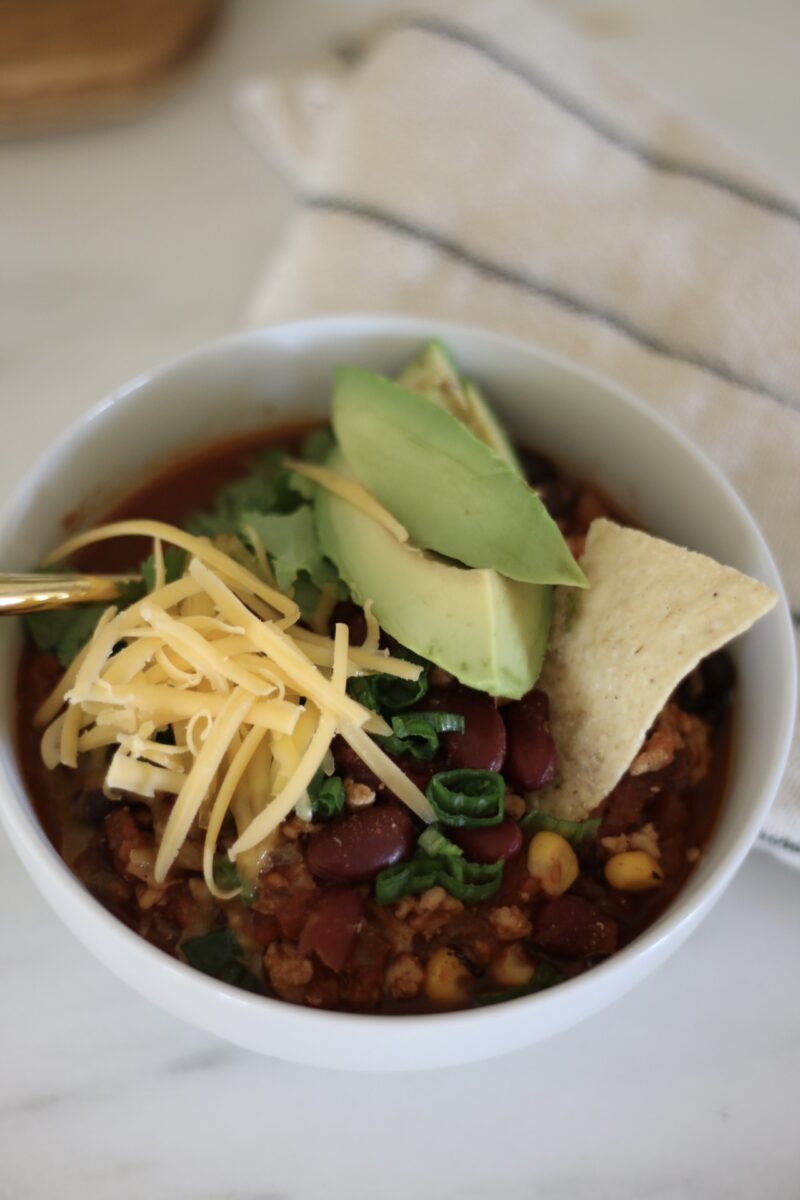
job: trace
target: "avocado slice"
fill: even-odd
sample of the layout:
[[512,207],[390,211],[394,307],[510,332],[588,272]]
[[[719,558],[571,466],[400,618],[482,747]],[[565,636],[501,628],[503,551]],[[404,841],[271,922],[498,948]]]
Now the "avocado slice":
[[[519,698],[532,688],[539,674],[547,645],[552,612],[552,588],[510,580],[489,569],[471,569],[458,566],[399,541],[371,517],[326,489],[317,488],[314,505],[318,536],[324,554],[333,561],[359,604],[370,601],[379,626],[407,647],[454,674],[463,683],[491,694]],[[349,474],[341,453],[335,449],[324,465],[340,474]]]
[[453,358],[446,346],[439,339],[431,341],[403,371],[397,381],[400,385],[424,395],[464,423],[477,437],[492,449],[519,475],[523,477],[523,470],[509,438],[486,400],[474,384],[460,376]]
[[345,368],[337,370],[331,418],[339,446],[355,476],[407,528],[414,543],[475,568],[491,568],[512,579],[532,583],[586,587],[586,579],[541,500],[516,472],[457,418],[429,398],[363,369]]

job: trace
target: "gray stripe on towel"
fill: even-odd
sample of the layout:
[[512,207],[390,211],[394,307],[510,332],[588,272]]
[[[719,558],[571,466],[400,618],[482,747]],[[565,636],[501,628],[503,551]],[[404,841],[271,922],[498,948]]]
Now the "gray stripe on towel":
[[742,202],[796,222],[800,224],[800,205],[787,198],[774,194],[719,171],[652,148],[634,135],[621,129],[568,92],[557,80],[549,76],[539,67],[523,62],[504,50],[485,41],[474,31],[423,15],[412,15],[389,21],[388,27],[394,29],[411,29],[430,34],[469,48],[528,85],[553,104],[582,122],[601,138],[631,154],[657,171],[683,177],[720,190]]
[[653,352],[701,369],[732,385],[757,392],[784,406],[797,411],[797,405],[793,398],[758,381],[738,374],[718,359],[675,346],[635,325],[624,316],[607,307],[592,304],[568,292],[564,287],[534,275],[498,264],[449,237],[371,205],[331,195],[308,195],[302,198],[306,206],[314,210],[332,212],[367,221],[423,242],[464,263],[485,276],[552,301],[573,312],[601,321]]
[[758,840],[767,844],[773,847],[796,853],[800,853],[800,843],[795,842],[785,837],[769,834],[762,831],[759,835]]

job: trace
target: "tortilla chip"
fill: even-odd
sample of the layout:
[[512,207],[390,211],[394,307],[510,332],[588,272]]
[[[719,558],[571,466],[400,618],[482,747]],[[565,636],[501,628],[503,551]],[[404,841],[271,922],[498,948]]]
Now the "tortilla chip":
[[560,760],[555,783],[536,795],[536,806],[560,818],[582,820],[613,789],[633,761],[655,719],[680,681],[705,657],[742,633],[776,604],[778,596],[771,588],[711,559],[600,518],[591,525],[581,563],[591,585],[587,592],[558,588],[550,647],[539,685],[549,695],[552,730]]

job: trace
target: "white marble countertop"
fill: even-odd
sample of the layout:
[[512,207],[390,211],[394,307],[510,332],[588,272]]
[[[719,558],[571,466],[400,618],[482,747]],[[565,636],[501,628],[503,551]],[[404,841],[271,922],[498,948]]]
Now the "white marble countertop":
[[[798,914],[800,877],[761,854],[753,854],[713,914],[670,962],[629,996],[574,1031],[511,1058],[422,1076],[364,1076],[319,1072],[251,1056],[181,1024],[125,988],[82,949],[40,898],[0,833],[0,1200],[125,1200],[146,1195],[156,1200],[392,1200],[404,1196],[499,1200],[599,1200],[785,1198],[800,1196],[796,1119],[800,1074]],[[264,2],[236,5],[212,53],[183,90],[150,116],[129,125],[0,146],[0,406],[7,428],[0,446],[0,500],[53,436],[108,389],[147,365],[236,327],[253,283],[290,207],[285,187],[234,130],[227,103],[231,83],[249,70],[305,54],[360,24],[375,0]],[[603,42],[611,58],[711,125],[785,183],[800,191],[800,148],[796,136],[800,10],[794,0],[616,0],[550,0]]]

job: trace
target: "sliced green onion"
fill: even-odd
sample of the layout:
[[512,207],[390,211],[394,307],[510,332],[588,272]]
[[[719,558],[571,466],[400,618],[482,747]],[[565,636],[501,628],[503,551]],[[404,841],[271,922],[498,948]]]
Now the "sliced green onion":
[[391,904],[405,896],[419,894],[436,885],[438,881],[439,874],[437,861],[427,856],[420,856],[409,861],[386,868],[377,875],[375,883],[375,897],[379,905]]
[[461,901],[476,902],[490,898],[497,892],[502,882],[504,861],[488,864],[479,864],[466,861],[461,850],[434,827],[430,827],[420,836],[416,856],[409,861],[385,869],[376,876],[375,894],[377,903],[381,905],[391,904],[405,896],[418,894],[438,885]]
[[460,714],[441,712],[413,712],[393,717],[392,724],[394,733],[401,738],[412,738],[418,736],[425,736],[427,730],[431,730],[437,734],[449,732],[463,733],[465,729],[465,718]]
[[550,831],[558,833],[567,840],[576,845],[596,837],[601,823],[601,818],[592,818],[577,822],[565,819],[559,819],[538,810],[532,810],[525,815],[519,823],[524,833],[534,833],[542,831]]
[[439,865],[439,884],[455,898],[468,902],[477,902],[488,899],[498,891],[502,882],[504,866],[504,860],[488,864],[473,863],[453,856],[436,859]]
[[329,820],[341,813],[344,807],[345,799],[345,794],[343,782],[338,776],[326,776],[322,768],[319,768],[308,787],[308,794],[310,799],[312,818],[320,820]]
[[220,855],[215,858],[213,868],[215,883],[222,889],[226,891],[238,888],[240,892],[238,898],[246,907],[250,907],[256,898],[256,890],[253,884],[243,881],[240,876],[233,862],[225,855]]
[[347,688],[348,694],[359,703],[375,711],[388,714],[401,712],[411,708],[426,695],[428,688],[427,676],[423,670],[416,681],[402,680],[390,675],[378,674],[351,677],[348,681]]
[[219,855],[214,859],[213,870],[214,880],[218,887],[227,891],[241,886],[241,879],[233,862],[225,855]]
[[495,772],[483,770],[458,769],[435,774],[426,788],[426,795],[440,823],[453,827],[473,827],[477,828],[499,824],[503,820],[504,809],[505,784],[501,775]]
[[537,966],[533,978],[529,984],[507,989],[503,991],[483,993],[473,997],[473,1006],[489,1006],[524,996],[534,994],[564,981],[566,977],[555,967],[551,963],[541,962]]
[[418,847],[432,858],[441,855],[446,856],[463,857],[463,851],[445,836],[436,825],[431,825],[419,836]]
[[448,732],[464,733],[465,719],[459,714],[432,712],[412,712],[392,717],[393,734],[376,739],[387,753],[395,755],[411,754],[417,760],[431,760],[439,749],[439,733]]

